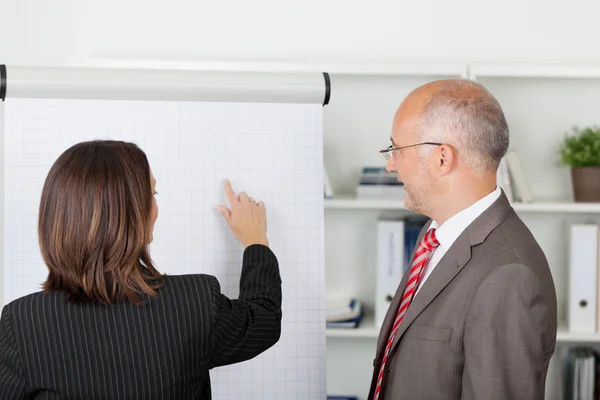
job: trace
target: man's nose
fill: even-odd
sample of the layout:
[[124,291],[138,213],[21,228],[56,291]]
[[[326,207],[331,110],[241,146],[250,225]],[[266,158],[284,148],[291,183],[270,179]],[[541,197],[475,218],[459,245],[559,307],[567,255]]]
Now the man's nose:
[[395,164],[394,159],[393,157],[390,157],[387,162],[386,167],[386,171],[389,172],[396,172]]

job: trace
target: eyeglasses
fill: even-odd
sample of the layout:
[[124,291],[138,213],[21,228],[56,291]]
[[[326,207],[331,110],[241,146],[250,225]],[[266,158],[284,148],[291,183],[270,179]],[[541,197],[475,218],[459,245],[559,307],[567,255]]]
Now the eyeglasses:
[[411,147],[423,145],[434,145],[438,146],[442,145],[442,143],[432,142],[421,142],[423,143],[419,143],[405,146],[397,147],[393,147],[393,145],[390,145],[380,150],[379,153],[381,153],[386,160],[389,160],[392,152],[396,150],[398,150]]

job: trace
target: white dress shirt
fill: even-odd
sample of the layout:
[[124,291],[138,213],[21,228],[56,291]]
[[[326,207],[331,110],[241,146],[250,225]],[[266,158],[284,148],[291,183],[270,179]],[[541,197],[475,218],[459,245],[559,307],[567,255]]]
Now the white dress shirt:
[[440,244],[434,251],[427,265],[415,294],[416,295],[440,260],[462,232],[495,201],[501,196],[501,189],[497,186],[495,190],[465,209],[456,214],[440,225],[434,220],[430,225],[429,229],[436,228],[436,237]]

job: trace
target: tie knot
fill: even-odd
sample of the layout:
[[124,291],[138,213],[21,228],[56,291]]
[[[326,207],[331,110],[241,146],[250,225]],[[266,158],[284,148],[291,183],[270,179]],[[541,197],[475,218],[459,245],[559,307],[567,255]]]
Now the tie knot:
[[428,230],[422,240],[420,245],[425,248],[429,251],[433,250],[435,248],[440,244],[436,237],[435,230],[437,229],[433,228]]

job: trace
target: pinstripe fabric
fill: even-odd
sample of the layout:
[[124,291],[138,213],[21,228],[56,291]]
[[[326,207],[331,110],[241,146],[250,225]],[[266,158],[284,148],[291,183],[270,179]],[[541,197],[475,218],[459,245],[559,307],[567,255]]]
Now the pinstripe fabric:
[[157,298],[146,298],[146,305],[138,306],[124,302],[112,306],[65,303],[65,295],[59,292],[47,295],[36,293],[17,300],[4,307],[0,323],[0,399],[200,399],[211,399],[209,372],[211,368],[251,359],[275,344],[280,336],[281,310],[281,281],[277,259],[268,247],[253,244],[244,251],[239,299],[231,300],[221,294],[217,278],[207,275],[168,276]]

